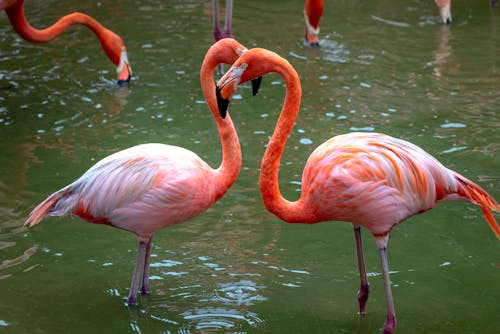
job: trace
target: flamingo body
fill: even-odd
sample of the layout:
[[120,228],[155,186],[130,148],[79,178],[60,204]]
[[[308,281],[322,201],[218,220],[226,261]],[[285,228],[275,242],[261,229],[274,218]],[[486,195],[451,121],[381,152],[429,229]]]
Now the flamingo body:
[[131,66],[130,66],[125,46],[121,38],[117,34],[101,25],[100,23],[88,15],[80,13],[72,13],[63,17],[50,27],[43,29],[37,29],[31,26],[27,20],[24,13],[24,0],[0,0],[0,10],[5,10],[11,24],[16,33],[28,42],[41,43],[48,42],[57,37],[72,25],[79,24],[86,26],[93,31],[98,38],[104,51],[110,60],[115,64],[117,73],[118,83],[121,86],[128,83],[132,74]]
[[209,108],[214,117],[222,143],[222,162],[218,169],[213,169],[193,152],[180,147],[156,143],[139,145],[115,153],[99,161],[76,181],[49,196],[31,212],[25,224],[35,225],[48,216],[77,216],[91,223],[108,225],[135,233],[139,241],[138,255],[128,300],[129,305],[137,305],[137,286],[142,275],[141,292],[149,294],[149,260],[153,233],[160,229],[188,220],[202,213],[223,196],[236,180],[241,166],[241,151],[236,131],[230,118],[222,119],[218,114],[215,95],[214,70],[220,62],[232,63],[246,49],[234,39],[223,39],[213,45],[206,54],[200,73],[202,89]]
[[322,144],[310,155],[304,168],[302,186],[305,192],[304,196],[305,206],[318,213],[314,221],[345,221],[364,226],[377,236],[386,236],[393,226],[410,216],[431,209],[448,194],[456,193],[458,185],[452,173],[426,152],[409,142],[382,134],[356,132],[334,137]]
[[210,207],[228,189],[212,180],[222,180],[215,175],[219,172],[213,169],[194,153],[181,147],[152,143],[135,146],[113,154],[99,161],[77,180],[53,195],[59,198],[48,213],[49,216],[62,216],[75,215],[90,222],[105,224],[135,233],[141,241],[148,241],[155,231],[190,219],[200,214]]
[[262,160],[259,184],[264,204],[269,211],[287,223],[317,223],[323,221],[344,221],[353,223],[360,276],[360,289],[358,293],[359,313],[365,313],[365,306],[369,293],[369,288],[362,247],[360,226],[367,228],[373,235],[379,249],[386,296],[387,316],[384,326],[384,333],[394,333],[396,321],[391,288],[386,248],[390,231],[395,225],[412,216],[430,210],[442,200],[465,200],[480,206],[486,220],[496,237],[500,240],[500,229],[490,210],[500,211],[500,206],[489,194],[476,184],[457,173],[445,167],[429,154],[412,143],[382,134],[374,133],[355,132],[333,137],[315,149],[306,162],[302,178],[302,194],[296,202],[287,201],[280,193],[278,177],[281,156],[288,137],[292,130],[299,111],[301,95],[301,88],[298,74],[286,60],[267,50],[255,48],[242,55],[218,82],[219,100],[229,99],[239,84],[270,72],[278,72],[286,81],[286,94],[281,113]]

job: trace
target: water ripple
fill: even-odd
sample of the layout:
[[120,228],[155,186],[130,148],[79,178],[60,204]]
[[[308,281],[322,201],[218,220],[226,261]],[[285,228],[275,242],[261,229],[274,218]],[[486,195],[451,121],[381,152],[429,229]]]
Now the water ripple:
[[264,323],[264,320],[262,319],[255,313],[248,311],[243,314],[234,309],[218,307],[209,307],[205,308],[197,308],[191,311],[187,311],[182,314],[183,318],[189,321],[187,324],[183,325],[183,329],[186,330],[194,329],[198,331],[206,331],[233,330],[237,329],[240,323],[243,323],[251,326],[255,326]]

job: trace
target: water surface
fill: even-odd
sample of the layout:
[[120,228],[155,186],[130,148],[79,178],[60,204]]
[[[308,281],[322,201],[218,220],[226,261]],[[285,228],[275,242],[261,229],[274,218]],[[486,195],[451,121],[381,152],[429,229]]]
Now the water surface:
[[[278,75],[266,75],[259,96],[251,97],[250,87],[243,87],[229,108],[242,142],[244,160],[239,179],[224,198],[202,216],[155,234],[152,262],[152,295],[140,298],[139,308],[129,310],[125,305],[137,247],[136,237],[129,233],[72,219],[50,219],[30,230],[21,226],[30,210],[49,194],[76,179],[98,160],[111,153],[144,142],[163,142],[189,148],[215,167],[221,160],[220,140],[199,88],[199,66],[211,42],[211,1],[104,1],[99,3],[30,1],[25,6],[31,24],[42,28],[69,11],[82,11],[95,17],[124,38],[135,75],[128,88],[115,88],[114,69],[92,34],[86,29],[74,27],[50,44],[29,44],[13,34],[4,13],[0,14],[0,198],[0,290],[0,326],[7,333],[85,333],[89,332],[184,333],[221,332],[254,333],[379,333],[385,316],[385,304],[377,250],[369,233],[364,233],[366,258],[372,286],[367,316],[358,317],[355,295],[359,284],[351,225],[344,223],[325,223],[312,226],[286,225],[264,210],[257,188],[260,161],[284,96],[284,83]],[[236,38],[247,47],[266,47],[287,58],[300,74],[303,90],[302,110],[285,149],[280,177],[283,194],[290,199],[298,198],[303,163],[315,147],[332,136],[352,131],[378,131],[417,143],[449,167],[472,179],[499,200],[500,96],[498,8],[490,8],[487,1],[453,1],[454,25],[441,27],[433,1],[326,1],[321,28],[321,49],[303,47],[302,0],[288,1],[235,1],[233,28]],[[389,258],[399,333],[498,333],[500,316],[498,305],[500,272],[499,245],[476,206],[463,203],[446,203],[395,228],[389,243]]]

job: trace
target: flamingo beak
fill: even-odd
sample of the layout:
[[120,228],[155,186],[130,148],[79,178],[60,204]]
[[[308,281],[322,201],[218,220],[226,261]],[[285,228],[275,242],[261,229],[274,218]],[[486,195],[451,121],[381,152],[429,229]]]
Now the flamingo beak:
[[122,87],[128,84],[130,80],[132,74],[132,70],[129,61],[128,62],[127,52],[123,49],[120,56],[120,60],[116,70],[117,72],[118,80],[117,82],[118,86]]
[[217,86],[216,87],[216,91],[217,103],[220,115],[224,120],[227,114],[227,111],[230,100],[222,97],[221,92],[222,89]]
[[262,76],[259,77],[251,80],[252,88],[252,93],[254,97],[258,92],[259,91],[262,80]]
[[[236,90],[241,80],[242,76],[248,65],[244,63],[239,66],[232,66],[223,76],[218,82],[216,86],[216,93],[217,101],[219,112],[222,118],[225,118],[227,114],[227,111],[230,99]],[[252,92],[254,96],[258,93],[262,80],[261,76],[251,80],[252,84]]]
[[439,8],[441,13],[440,14],[443,24],[451,24],[452,21],[451,10],[449,5],[445,5]]

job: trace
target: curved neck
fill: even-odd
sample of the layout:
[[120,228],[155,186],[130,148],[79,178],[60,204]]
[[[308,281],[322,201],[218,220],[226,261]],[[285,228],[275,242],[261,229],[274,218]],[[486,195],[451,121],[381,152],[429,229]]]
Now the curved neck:
[[283,60],[272,64],[272,71],[281,75],[285,81],[286,85],[286,91],[284,103],[274,131],[263,157],[261,164],[261,168],[259,180],[259,186],[264,203],[267,209],[283,220],[290,223],[298,222],[305,223],[310,222],[304,210],[301,209],[303,196],[297,202],[290,202],[283,197],[280,191],[278,177],[281,157],[288,137],[292,130],[299,111],[302,91],[298,75],[291,65],[287,62]]
[[106,35],[113,32],[111,32],[90,16],[80,13],[72,13],[61,18],[50,27],[43,29],[37,29],[31,26],[24,14],[24,0],[19,0],[7,8],[5,10],[12,26],[16,33],[24,39],[31,42],[40,43],[47,42],[55,38],[61,34],[70,26],[76,24],[81,24],[87,26],[98,37],[105,52],[115,65],[118,65],[119,59],[109,52],[106,43]]
[[216,190],[216,199],[220,198],[232,185],[237,179],[242,163],[242,158],[239,140],[234,125],[228,113],[224,119],[220,116],[217,105],[215,90],[214,72],[219,63],[214,57],[207,56],[203,62],[200,74],[201,85],[204,97],[216,123],[219,135],[221,139],[222,147],[222,161],[220,165],[215,171],[215,178],[218,178]]

